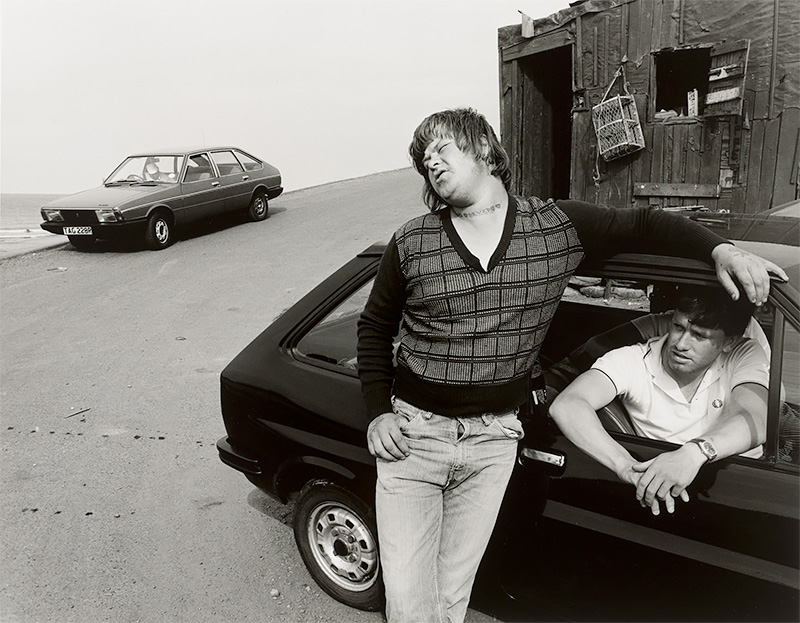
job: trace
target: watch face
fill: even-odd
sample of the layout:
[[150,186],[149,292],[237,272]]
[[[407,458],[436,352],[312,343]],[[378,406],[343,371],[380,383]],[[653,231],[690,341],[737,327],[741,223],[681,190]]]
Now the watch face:
[[716,458],[717,453],[713,445],[709,441],[705,440],[701,440],[699,444],[702,451],[710,460]]

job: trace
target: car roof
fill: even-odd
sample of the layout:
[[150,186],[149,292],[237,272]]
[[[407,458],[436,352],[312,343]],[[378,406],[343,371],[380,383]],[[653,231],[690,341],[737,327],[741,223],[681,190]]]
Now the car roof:
[[789,278],[788,285],[794,290],[793,295],[794,300],[798,300],[798,292],[800,292],[800,249],[796,246],[764,242],[750,241],[734,241],[737,246],[769,260],[781,267],[787,274]]
[[764,211],[757,213],[760,216],[778,216],[785,217],[800,218],[800,199],[796,199],[779,205]]
[[[789,297],[796,301],[800,300],[800,248],[796,245],[782,244],[757,240],[731,240],[736,246],[769,260],[783,269],[789,277],[789,282],[780,286],[787,289]],[[620,268],[626,266],[630,269],[645,269],[652,274],[657,268],[667,274],[674,274],[676,270],[694,274],[698,276],[711,274],[711,268],[702,262],[685,258],[639,254],[620,254],[606,260],[603,265],[609,268],[613,267]],[[388,240],[374,243],[359,254],[359,257],[370,258],[380,258],[385,250]]]
[[224,146],[201,146],[160,149],[134,153],[129,155],[128,157],[140,157],[152,155],[156,155],[160,156],[167,155],[185,155],[200,152],[224,150],[228,150],[233,149],[250,154],[247,151],[239,147],[222,145]]
[[358,257],[381,257],[383,254],[389,241],[388,239],[382,241],[378,241],[369,246],[365,250],[358,254]]

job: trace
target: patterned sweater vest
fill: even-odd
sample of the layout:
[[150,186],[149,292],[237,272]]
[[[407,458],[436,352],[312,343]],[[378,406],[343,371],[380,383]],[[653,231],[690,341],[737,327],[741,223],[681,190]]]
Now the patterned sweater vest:
[[[517,199],[515,223],[506,249],[499,261],[486,272],[468,265],[450,241],[439,215],[429,214],[410,221],[396,233],[401,270],[407,281],[408,296],[400,336],[398,362],[420,380],[452,386],[495,387],[527,377],[534,365],[548,328],[569,279],[583,258],[583,250],[574,227],[566,215],[553,203],[534,198]],[[402,387],[402,374],[397,380]]]

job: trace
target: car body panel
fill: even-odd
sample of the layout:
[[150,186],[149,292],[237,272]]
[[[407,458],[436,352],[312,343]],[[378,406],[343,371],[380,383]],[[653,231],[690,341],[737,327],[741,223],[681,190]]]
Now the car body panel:
[[152,185],[150,186],[115,186],[111,187],[101,186],[54,200],[48,203],[47,207],[63,209],[92,210],[101,208],[116,207],[123,209],[127,209],[145,202],[149,203],[167,200],[179,195],[178,188]]
[[[690,503],[677,502],[676,513],[653,516],[637,502],[630,487],[570,443],[549,418],[534,409],[496,529],[480,571],[473,602],[494,615],[514,619],[663,620],[699,617],[703,620],[792,619],[800,606],[800,475],[797,465],[776,461],[781,376],[772,375],[765,460],[731,457],[703,468],[690,489]],[[367,417],[356,372],[341,362],[353,348],[356,315],[345,315],[319,328],[317,324],[376,274],[383,247],[377,244],[356,257],[300,300],[250,343],[221,373],[221,403],[227,436],[218,442],[221,459],[270,494],[284,501],[310,478],[325,477],[345,486],[368,502],[374,498],[375,462],[366,450]],[[591,307],[563,299],[539,356],[544,367],[554,364],[587,338],[629,319],[634,312],[599,305]],[[581,274],[709,285],[717,282],[713,270],[700,261],[623,253],[604,262],[583,267]],[[783,322],[800,328],[798,250],[793,246],[737,241],[738,246],[759,252],[789,272],[789,283],[774,282],[768,307],[776,317],[772,340],[783,340]],[[674,445],[612,431],[612,435],[636,457],[645,460]],[[782,348],[773,348],[772,370],[781,369]],[[308,344],[326,343],[328,356]],[[315,339],[306,338],[313,327]]]
[[[250,202],[252,194],[252,185],[250,181],[250,173],[244,170],[240,163],[236,159],[231,150],[212,150],[211,156],[215,163],[219,179],[220,187],[223,191],[226,203],[225,210],[229,211],[242,210],[247,208]],[[223,156],[228,158],[227,170],[223,168],[223,164],[220,160]]]
[[[596,572],[629,574],[625,591],[596,603],[592,617],[641,620],[652,619],[655,613],[667,620],[680,614],[669,604],[645,600],[635,605],[630,598],[631,593],[662,594],[674,595],[686,577],[670,577],[671,572],[702,579],[728,598],[730,585],[763,584],[762,593],[745,592],[747,604],[729,602],[726,607],[737,609],[757,607],[768,612],[774,621],[797,607],[798,575],[798,473],[783,473],[753,459],[731,459],[703,468],[693,484],[690,503],[677,502],[676,513],[653,516],[634,499],[631,488],[579,450],[555,430],[552,445],[526,439],[525,445],[548,452],[559,452],[567,457],[564,474],[554,479],[535,461],[522,458],[525,472],[514,477],[528,479],[527,486],[546,491],[547,501],[533,518],[529,505],[519,502],[519,496],[507,496],[506,514],[526,518],[526,527],[512,521],[503,531],[509,535],[525,530],[528,538],[507,540],[501,548],[500,583],[519,601],[550,602],[553,613],[575,617],[572,602]],[[590,544],[596,536],[604,545],[592,544],[620,562],[605,561],[603,568],[581,567],[583,559],[571,558],[562,545],[564,540],[553,541],[554,535],[582,532]],[[620,434],[612,434],[638,460],[648,460],[671,445]],[[566,572],[567,579],[537,574],[536,581],[520,582],[516,576],[535,559],[537,569],[566,564],[579,566]],[[716,598],[695,605],[691,615],[713,621]],[[653,569],[647,559],[654,550],[661,560],[672,560],[663,571]]]
[[174,212],[176,224],[183,224],[212,217],[226,211],[227,198],[225,190],[220,185],[217,177],[181,183],[180,188],[183,195],[183,205]]

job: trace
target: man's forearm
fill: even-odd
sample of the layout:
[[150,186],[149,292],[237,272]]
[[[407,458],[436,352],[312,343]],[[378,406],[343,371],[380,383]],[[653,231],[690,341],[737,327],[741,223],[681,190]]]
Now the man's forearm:
[[567,438],[580,449],[597,461],[612,471],[623,480],[629,481],[624,475],[635,461],[627,451],[611,437],[603,427],[596,413],[589,404],[579,398],[565,397],[558,397],[550,411],[551,416]]
[[728,406],[718,422],[702,436],[707,439],[714,445],[717,452],[717,460],[745,452],[764,443],[766,435],[767,389],[755,383],[748,383],[737,387],[731,393]]

